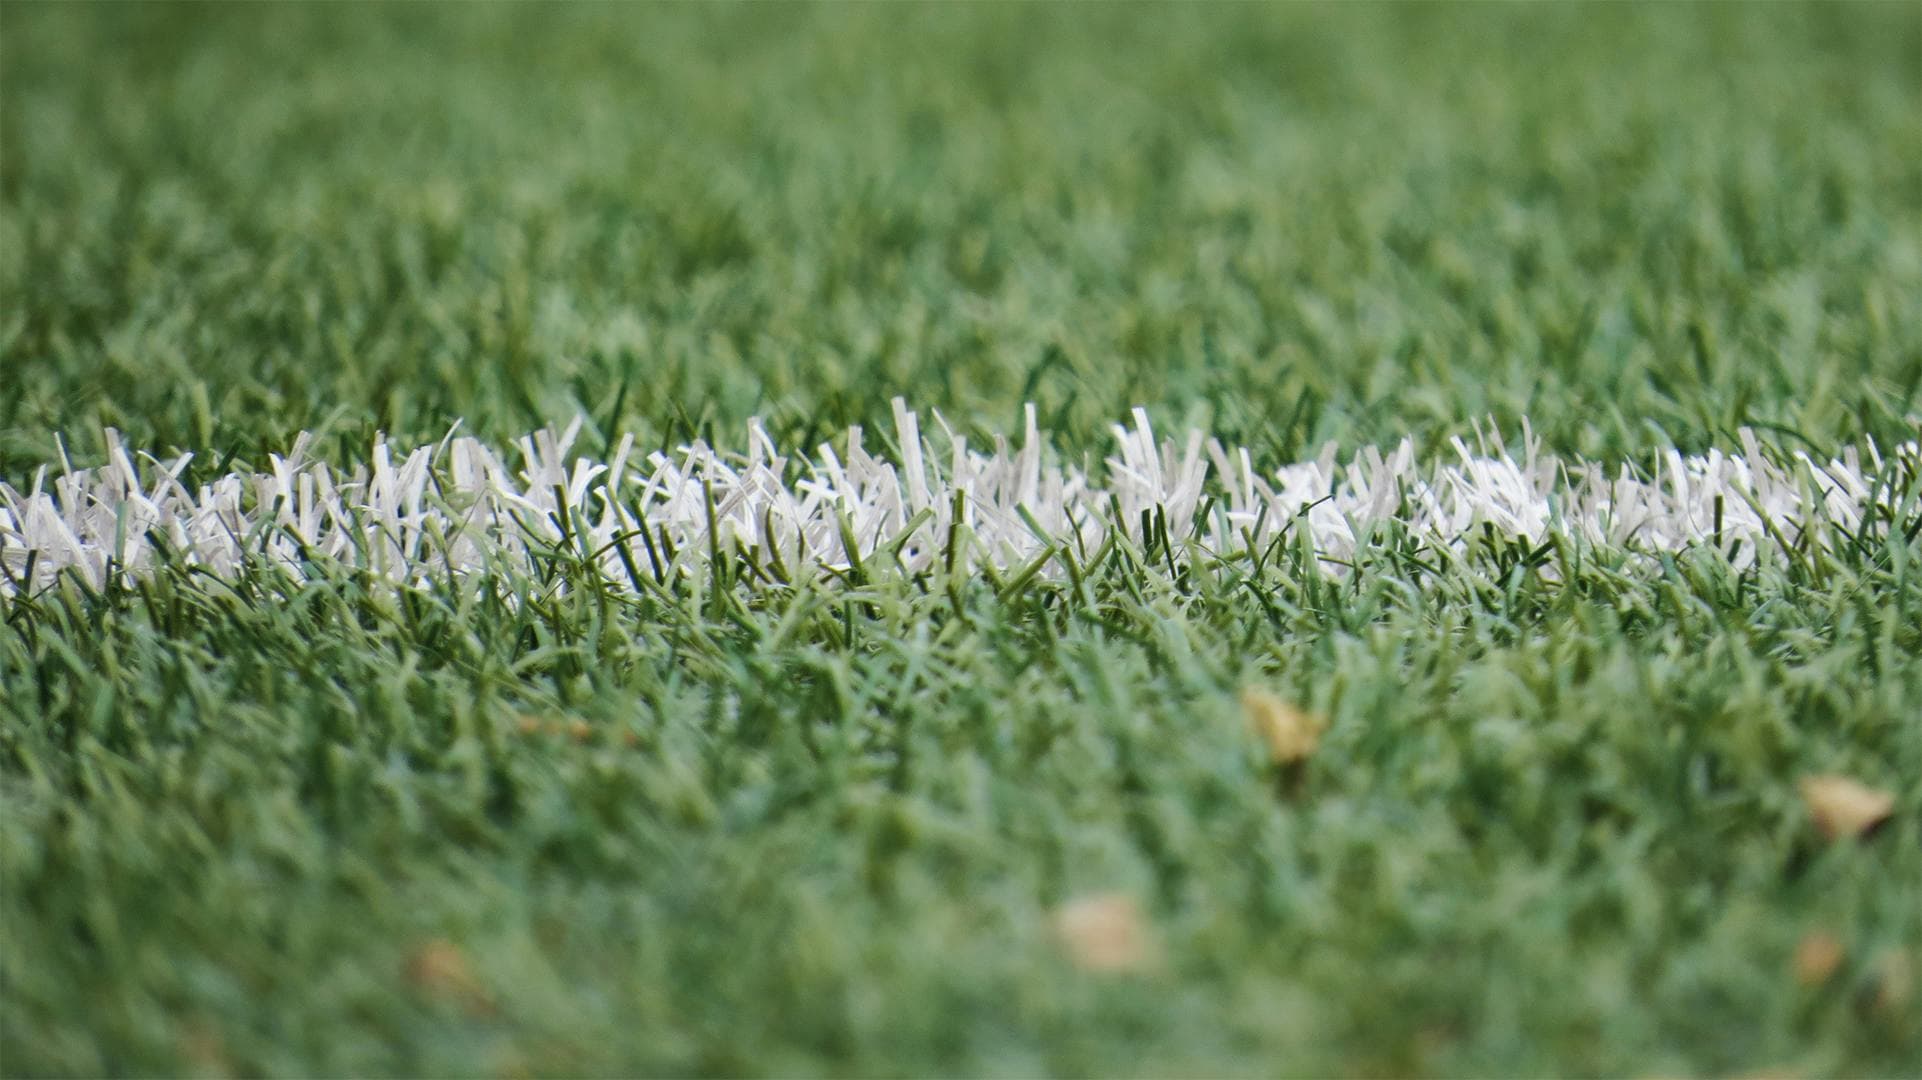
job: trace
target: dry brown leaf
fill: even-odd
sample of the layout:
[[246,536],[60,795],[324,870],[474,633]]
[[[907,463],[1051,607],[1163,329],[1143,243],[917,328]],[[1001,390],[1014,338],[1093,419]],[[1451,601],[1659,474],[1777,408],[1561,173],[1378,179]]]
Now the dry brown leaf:
[[1125,893],[1103,893],[1076,898],[1059,908],[1053,916],[1054,930],[1070,959],[1081,970],[1098,973],[1122,973],[1142,970],[1152,966],[1158,960],[1158,950],[1151,931],[1137,901]]
[[1794,953],[1792,968],[1796,981],[1807,988],[1825,984],[1839,969],[1846,955],[1844,946],[1835,935],[1826,931],[1817,930],[1806,934],[1798,944]]
[[420,944],[409,953],[404,966],[406,980],[425,996],[458,1004],[471,1012],[487,1013],[493,1010],[491,1001],[479,979],[473,972],[466,955],[458,945],[444,939],[436,939]]
[[1895,800],[1892,793],[1869,787],[1848,776],[1829,774],[1805,777],[1800,784],[1800,792],[1818,829],[1830,840],[1864,835],[1892,815]]
[[1304,760],[1315,752],[1326,721],[1318,715],[1301,710],[1268,691],[1256,688],[1242,690],[1240,700],[1250,729],[1268,748],[1271,760],[1277,764],[1288,764]]

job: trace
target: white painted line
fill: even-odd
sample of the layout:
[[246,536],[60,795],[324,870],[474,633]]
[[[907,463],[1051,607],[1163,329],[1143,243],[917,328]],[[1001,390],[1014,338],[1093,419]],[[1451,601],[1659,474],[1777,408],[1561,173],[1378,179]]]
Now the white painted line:
[[1160,442],[1139,408],[1098,475],[1054,460],[1030,410],[1018,450],[998,437],[991,452],[976,451],[949,431],[939,450],[922,436],[916,415],[895,402],[897,461],[871,452],[859,427],[848,432],[843,455],[823,444],[812,459],[784,457],[758,423],[749,424],[746,454],[721,453],[701,442],[636,459],[630,436],[607,461],[569,457],[580,424],[523,437],[507,455],[467,436],[405,451],[377,440],[368,464],[342,470],[315,458],[307,435],[263,471],[231,473],[189,489],[182,481],[190,456],[164,461],[131,453],[109,432],[110,458],[101,468],[40,473],[25,491],[0,483],[0,596],[42,586],[67,567],[96,587],[111,573],[142,575],[166,558],[226,575],[251,558],[297,567],[309,551],[412,582],[479,570],[524,571],[564,537],[613,580],[700,572],[712,550],[744,551],[789,580],[851,565],[847,540],[863,562],[918,571],[947,564],[951,549],[962,566],[1025,567],[1056,542],[1072,552],[1095,552],[1116,520],[1137,540],[1145,513],[1175,541],[1227,556],[1303,528],[1334,574],[1368,534],[1391,521],[1431,548],[1458,551],[1485,532],[1539,542],[1551,535],[1651,553],[1717,543],[1741,566],[1805,541],[1825,545],[1871,516],[1879,529],[1922,513],[1922,450],[1911,440],[1885,456],[1871,443],[1824,463],[1772,450],[1743,430],[1740,453],[1666,454],[1654,475],[1549,457],[1526,435],[1517,457],[1495,438],[1477,452],[1457,438],[1440,459],[1424,462],[1407,439],[1389,451],[1367,448],[1340,465],[1331,446],[1316,460],[1257,474],[1246,449],[1225,447],[1199,432]]

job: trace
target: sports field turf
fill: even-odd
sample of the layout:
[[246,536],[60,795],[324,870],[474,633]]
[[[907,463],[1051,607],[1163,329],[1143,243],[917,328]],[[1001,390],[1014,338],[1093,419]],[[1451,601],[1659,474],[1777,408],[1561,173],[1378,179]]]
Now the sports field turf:
[[[1922,510],[1922,414],[1922,9],[1913,4],[1737,7],[46,6],[0,3],[0,1073],[27,1074],[1922,1074]],[[521,438],[580,420],[564,459],[628,465],[582,479],[522,463]],[[1259,475],[1328,463],[1285,496],[1236,494],[1239,448]],[[1190,428],[1219,441],[1225,465],[1178,469]],[[1170,449],[1113,433],[1140,406]],[[1651,499],[1645,526],[1623,525],[1624,492]]]

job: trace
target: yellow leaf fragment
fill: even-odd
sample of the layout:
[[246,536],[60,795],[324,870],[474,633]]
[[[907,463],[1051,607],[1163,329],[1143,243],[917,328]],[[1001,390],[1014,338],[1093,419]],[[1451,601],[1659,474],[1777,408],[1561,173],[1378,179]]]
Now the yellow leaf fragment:
[[483,1014],[493,1012],[492,1002],[459,946],[445,939],[436,939],[419,944],[407,956],[403,970],[407,981],[426,997],[456,1003],[472,1013]]
[[1806,934],[1798,944],[1793,955],[1792,968],[1796,980],[1801,986],[1814,987],[1826,983],[1839,969],[1846,955],[1844,946],[1835,935],[1826,931],[1818,930]]
[[1143,970],[1157,962],[1158,951],[1151,931],[1137,901],[1125,893],[1101,893],[1082,897],[1066,902],[1053,916],[1054,931],[1070,960],[1083,971],[1110,974]]
[[1829,774],[1805,777],[1800,784],[1800,792],[1818,829],[1827,838],[1833,840],[1864,835],[1891,815],[1895,801],[1892,793],[1869,787],[1848,776]]
[[1272,761],[1278,764],[1288,764],[1305,760],[1315,752],[1326,720],[1318,715],[1301,710],[1268,691],[1256,688],[1242,690],[1240,700],[1250,729],[1267,746]]

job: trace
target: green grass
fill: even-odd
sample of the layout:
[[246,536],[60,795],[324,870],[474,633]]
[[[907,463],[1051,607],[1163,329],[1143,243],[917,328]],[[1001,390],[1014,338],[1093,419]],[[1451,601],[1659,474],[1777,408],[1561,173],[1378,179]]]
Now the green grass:
[[[1738,571],[1712,549],[1654,561],[1611,550],[1535,554],[1493,541],[1447,559],[1382,535],[1344,579],[1322,578],[1298,547],[1231,561],[1124,543],[1074,578],[761,583],[719,572],[635,594],[557,553],[546,573],[392,591],[338,564],[220,579],[178,569],[96,592],[76,581],[0,602],[0,1061],[7,1075],[105,1073],[1669,1073],[1922,1071],[1922,545],[1901,520],[1859,541]],[[652,446],[701,434],[737,448],[752,414],[790,446],[885,428],[897,393],[981,437],[1014,429],[1032,399],[1068,454],[1099,453],[1131,404],[1250,445],[1268,467],[1341,446],[1531,424],[1551,450],[1646,464],[1659,449],[1727,446],[1745,424],[1786,450],[1915,438],[1922,399],[1922,18],[1914,7],[74,7],[0,6],[0,478],[20,483],[61,453],[97,464],[108,425],[139,446],[255,465],[307,428],[348,461],[381,429],[411,444],[462,428],[497,442],[585,412],[590,450],[628,430]],[[1131,975],[1079,971],[1049,929],[1059,904],[1111,891],[1139,899],[1162,961]],[[1838,771],[1898,794],[1895,818],[1866,840],[1825,843],[1811,826],[1796,781]],[[1278,774],[1245,729],[1237,693],[1265,686],[1329,718],[1316,756]],[[1791,974],[1796,943],[1819,931],[1843,942],[1841,969],[1813,987]]]

